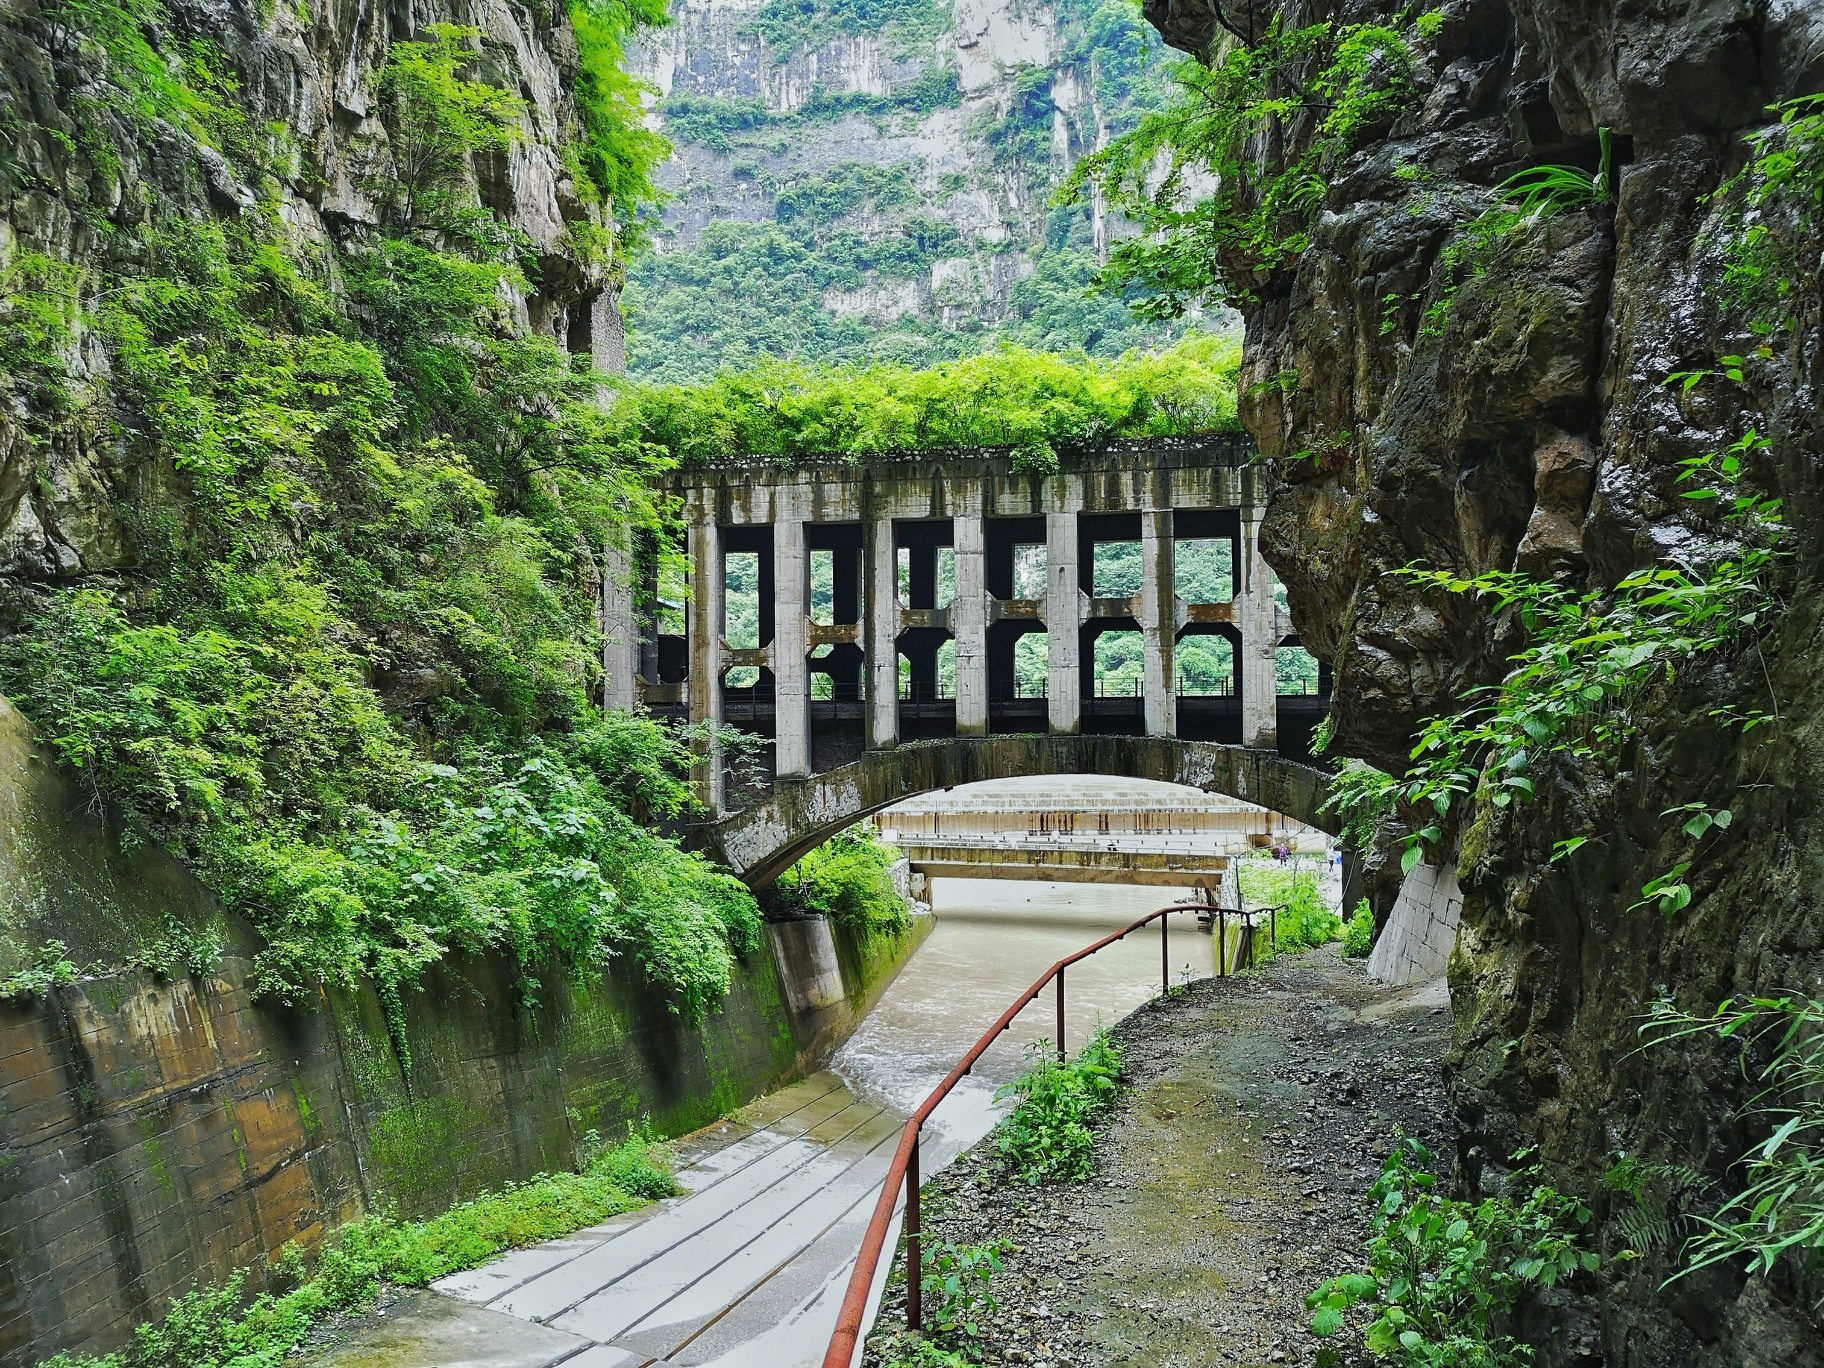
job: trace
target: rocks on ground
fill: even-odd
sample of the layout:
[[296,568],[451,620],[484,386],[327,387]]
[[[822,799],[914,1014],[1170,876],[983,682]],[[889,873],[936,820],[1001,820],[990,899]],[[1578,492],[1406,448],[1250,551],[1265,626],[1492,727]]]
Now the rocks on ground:
[[[1033,1187],[1008,1183],[989,1138],[924,1186],[926,1238],[966,1244],[1006,1240],[1002,1270],[991,1285],[999,1306],[982,1327],[985,1364],[1151,1366],[1314,1364],[1322,1343],[1308,1334],[1304,1295],[1324,1278],[1360,1267],[1368,1231],[1365,1195],[1400,1132],[1418,1137],[1445,1166],[1452,1149],[1439,1067],[1449,1034],[1443,983],[1397,990],[1369,982],[1361,966],[1328,950],[1274,963],[1257,976],[1202,981],[1136,1012],[1116,1028],[1128,1084],[1096,1144],[1096,1177],[1083,1186]],[[905,1321],[903,1280],[895,1276],[882,1308],[867,1362],[879,1364],[878,1346]]]

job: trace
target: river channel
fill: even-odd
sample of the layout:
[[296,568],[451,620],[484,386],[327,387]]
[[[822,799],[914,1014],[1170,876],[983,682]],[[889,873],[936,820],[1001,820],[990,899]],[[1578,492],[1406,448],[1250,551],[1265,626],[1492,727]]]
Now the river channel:
[[[536,1364],[591,1368],[632,1368],[660,1364],[720,1365],[724,1368],[793,1368],[820,1363],[854,1257],[904,1120],[1014,998],[1057,959],[1175,899],[1171,889],[939,880],[934,887],[935,927],[877,1005],[823,1072],[757,1102],[722,1124],[678,1143],[679,1180],[687,1195],[572,1237],[519,1252],[439,1285],[477,1307],[538,1323]],[[1022,1070],[1031,1042],[1052,1036],[1056,1003],[1048,992],[1022,1014],[932,1118],[921,1153],[927,1175],[988,1132],[996,1119],[995,1090]],[[1101,1022],[1114,1022],[1160,991],[1160,934],[1150,927],[1070,970],[1067,981],[1066,1042],[1074,1051]],[[1173,983],[1212,972],[1213,942],[1187,917],[1177,919],[1168,943]]]

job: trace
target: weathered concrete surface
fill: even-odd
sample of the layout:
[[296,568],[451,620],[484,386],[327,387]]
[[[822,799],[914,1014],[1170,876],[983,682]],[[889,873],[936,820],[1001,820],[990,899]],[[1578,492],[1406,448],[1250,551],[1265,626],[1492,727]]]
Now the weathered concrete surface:
[[1434,980],[1446,972],[1455,943],[1463,906],[1463,897],[1454,867],[1448,868],[1422,863],[1414,867],[1405,878],[1388,920],[1377,938],[1367,966],[1371,977],[1395,984]]
[[1335,813],[1321,809],[1329,791],[1326,773],[1269,751],[1158,737],[1071,735],[994,736],[914,743],[868,754],[860,761],[795,784],[778,783],[770,800],[698,829],[701,835],[745,881],[756,888],[767,885],[807,850],[860,819],[903,798],[978,781],[1032,775],[1089,774],[1158,780],[1237,797],[1334,834],[1339,830]]
[[560,1364],[596,1368],[577,1356],[591,1346],[585,1339],[433,1293],[411,1292],[385,1308],[384,1314],[365,1318],[361,1338],[309,1359],[311,1368],[554,1368]]
[[1009,842],[903,839],[900,844],[913,872],[930,878],[943,877],[1051,882],[1110,883],[1220,889],[1229,868],[1228,857],[1180,849],[1137,849],[1130,845],[1099,849]]

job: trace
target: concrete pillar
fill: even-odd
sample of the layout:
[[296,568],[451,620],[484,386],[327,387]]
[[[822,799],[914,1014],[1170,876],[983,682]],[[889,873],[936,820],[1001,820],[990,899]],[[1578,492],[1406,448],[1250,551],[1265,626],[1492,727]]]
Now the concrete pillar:
[[1044,610],[1049,645],[1048,708],[1050,731],[1073,735],[1081,729],[1080,633],[1084,610],[1079,580],[1077,515],[1073,512],[1047,513],[1047,589]]
[[[689,620],[689,697],[693,722],[721,722],[723,717],[722,645],[725,605],[725,583],[720,532],[712,502],[692,508],[690,531],[691,593]],[[699,800],[714,815],[721,814],[724,804],[724,777],[721,747],[710,742],[697,742],[699,761],[692,780]]]
[[864,653],[866,662],[867,723],[866,742],[868,749],[893,748],[898,742],[898,656],[899,613],[893,522],[889,512],[871,517],[864,527],[863,566]]
[[1278,636],[1271,570],[1257,550],[1262,509],[1247,509],[1243,511],[1240,552],[1241,592],[1237,604],[1237,623],[1242,641],[1237,668],[1242,703],[1242,745],[1272,750],[1277,745],[1276,658]]
[[641,642],[635,611],[632,556],[626,546],[611,543],[603,548],[601,608],[603,641],[602,652],[604,710],[625,710],[633,708],[636,702],[636,679],[639,673]]
[[1142,583],[1140,621],[1144,639],[1144,709],[1147,735],[1176,735],[1175,652],[1176,615],[1173,525],[1171,510],[1149,510],[1142,513]]
[[980,513],[959,513],[953,520],[955,595],[950,612],[955,641],[956,699],[956,731],[958,735],[986,735],[988,723],[987,625],[988,603],[985,576],[985,526]]
[[808,655],[809,648],[808,561],[804,522],[798,507],[799,487],[780,489],[781,507],[773,525],[774,587],[773,635],[769,656],[775,684],[776,773],[779,778],[803,778],[811,773]]

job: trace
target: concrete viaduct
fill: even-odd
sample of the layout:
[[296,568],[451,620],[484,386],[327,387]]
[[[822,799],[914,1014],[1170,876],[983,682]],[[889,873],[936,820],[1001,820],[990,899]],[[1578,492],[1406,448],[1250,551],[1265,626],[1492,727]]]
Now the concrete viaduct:
[[[688,529],[688,590],[650,548],[619,552],[603,580],[605,702],[677,718],[731,724],[763,738],[757,774],[731,769],[719,746],[704,745],[696,783],[706,811],[700,834],[747,882],[759,888],[832,833],[906,796],[987,778],[1078,773],[1168,780],[1252,801],[1323,828],[1324,774],[1304,759],[1311,730],[1328,707],[1328,669],[1298,694],[1282,695],[1276,684],[1277,652],[1298,645],[1257,545],[1265,482],[1250,442],[1232,433],[1112,442],[1060,451],[1056,471],[1023,470],[1013,453],[994,449],[742,459],[688,466],[672,477]],[[1107,685],[1109,645],[1126,653],[1128,687]],[[1180,658],[1214,653],[1228,669],[1190,676]]]

